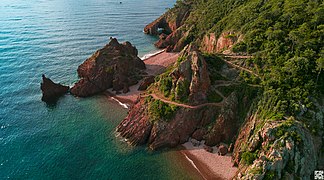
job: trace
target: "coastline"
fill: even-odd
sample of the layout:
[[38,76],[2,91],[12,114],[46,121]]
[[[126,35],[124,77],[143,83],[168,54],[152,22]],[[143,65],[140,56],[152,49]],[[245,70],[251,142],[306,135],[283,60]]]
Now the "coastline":
[[[147,76],[155,76],[160,74],[164,72],[166,68],[176,62],[178,57],[178,53],[165,52],[165,50],[162,50],[155,53],[150,54],[150,56],[143,60],[146,66],[146,70]],[[125,106],[129,107],[136,102],[137,99],[140,94],[141,93],[145,91],[138,91],[138,88],[142,81],[139,81],[138,83],[128,88],[131,90],[127,93],[117,94],[112,91],[112,88],[103,93],[108,97],[116,101],[122,106],[125,108]]]
[[215,145],[213,148],[213,152],[211,153],[206,151],[203,147],[203,143],[199,146],[193,146],[191,142],[189,142],[182,144],[182,145],[184,149],[179,151],[187,158],[187,160],[191,162],[192,166],[193,167],[199,172],[204,179],[216,179],[214,180],[223,179],[231,179],[236,175],[238,168],[234,167],[233,166],[231,154],[226,154],[228,155],[222,156],[218,155],[218,149]]
[[[232,179],[235,175],[237,171],[237,168],[233,166],[230,155],[222,156],[217,154],[218,151],[216,147],[213,147],[214,151],[211,153],[204,150],[203,145],[197,147],[193,146],[191,142],[187,142],[181,146],[180,150],[177,150],[180,159],[185,167],[191,172],[196,172],[203,179]],[[164,72],[166,68],[177,61],[178,57],[178,53],[169,53],[164,51],[166,50],[161,50],[149,56],[143,60],[146,66],[146,71],[148,75],[153,75],[155,76]],[[111,89],[107,90],[104,94],[112,100],[116,101],[118,103],[124,108],[130,108],[137,100],[139,95],[145,91],[139,91],[137,90],[141,82],[138,83],[130,87],[130,91],[128,93],[116,95]]]

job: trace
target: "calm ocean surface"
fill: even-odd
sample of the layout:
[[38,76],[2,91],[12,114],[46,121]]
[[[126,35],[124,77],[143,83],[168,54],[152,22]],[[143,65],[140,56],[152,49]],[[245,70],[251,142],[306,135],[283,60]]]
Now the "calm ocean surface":
[[176,0],[123,0],[122,4],[115,0],[1,0],[0,5],[0,179],[12,178],[17,179],[188,179],[190,175],[185,170],[177,159],[174,152],[146,152],[144,147],[131,148],[114,137],[114,127],[126,116],[127,110],[102,95],[84,99],[67,95],[60,99],[55,106],[48,106],[41,101],[41,93],[40,89],[41,75],[44,73],[55,81],[70,85],[77,81],[76,67],[98,49],[102,47],[107,43],[110,36],[116,37],[121,41],[129,40],[139,49],[140,56],[155,50],[152,43],[157,39],[143,34],[143,27],[163,13],[166,9],[174,4]]

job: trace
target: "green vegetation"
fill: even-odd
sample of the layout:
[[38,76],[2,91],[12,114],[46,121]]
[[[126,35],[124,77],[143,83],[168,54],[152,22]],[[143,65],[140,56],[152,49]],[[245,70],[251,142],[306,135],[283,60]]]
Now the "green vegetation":
[[273,171],[267,171],[264,177],[264,180],[271,180],[275,179],[275,172]]
[[170,92],[172,88],[172,77],[168,76],[162,76],[160,79],[159,83],[159,87],[160,91],[164,94],[165,97],[168,97],[170,94]]
[[247,46],[245,42],[242,41],[236,44],[232,47],[232,51],[236,53],[241,52],[246,52],[247,50]]
[[189,90],[190,82],[187,80],[182,80],[184,81],[179,81],[175,90],[176,92],[175,91],[176,96],[176,100],[181,101],[179,102],[183,102],[185,103],[189,101],[188,96],[189,98],[189,92],[190,94]]
[[178,57],[177,62],[179,64],[185,60],[187,59],[184,57]]
[[224,99],[217,93],[218,92],[212,91],[210,92],[209,92],[207,96],[208,102],[217,102],[215,103],[220,102]]
[[257,158],[257,154],[255,153],[249,152],[247,151],[242,154],[242,159],[243,163],[247,164],[245,165],[249,165],[253,164],[253,161]]
[[173,105],[165,103],[162,101],[153,99],[150,95],[149,97],[146,98],[146,102],[149,102],[148,110],[152,122],[160,120],[164,120],[167,121],[171,119],[175,114],[175,113],[178,109],[178,106]]
[[[312,108],[310,97],[314,97],[318,96],[319,92],[324,92],[324,73],[321,73],[323,68],[324,48],[324,5],[322,0],[273,0],[269,1],[257,0],[188,0],[178,2],[177,7],[186,6],[190,4],[192,12],[183,27],[190,31],[192,41],[200,43],[201,38],[210,33],[214,33],[219,36],[222,32],[238,32],[244,36],[243,41],[237,44],[233,48],[233,52],[246,52],[255,56],[250,60],[259,71],[262,82],[246,74],[242,74],[248,83],[261,83],[264,89],[264,95],[266,99],[273,97],[272,102],[274,107],[281,111],[275,112],[281,114],[294,116],[299,114],[301,107]],[[233,34],[228,37],[233,38],[236,34]]]

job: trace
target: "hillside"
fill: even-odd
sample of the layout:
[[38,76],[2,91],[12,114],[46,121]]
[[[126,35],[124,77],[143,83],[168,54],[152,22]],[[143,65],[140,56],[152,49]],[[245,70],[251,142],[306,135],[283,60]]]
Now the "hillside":
[[159,35],[160,39],[155,45],[168,51],[182,51],[177,63],[171,67],[163,74],[155,78],[155,82],[131,109],[127,117],[117,128],[121,135],[130,139],[133,144],[148,144],[153,149],[165,147],[173,147],[186,141],[191,137],[200,140],[204,139],[210,146],[221,142],[234,143],[233,160],[239,169],[236,179],[310,179],[315,169],[323,169],[324,95],[324,47],[324,2],[319,0],[298,0],[294,1],[284,0],[183,0],[178,0],[174,7],[152,23],[145,27],[144,32],[148,34]]

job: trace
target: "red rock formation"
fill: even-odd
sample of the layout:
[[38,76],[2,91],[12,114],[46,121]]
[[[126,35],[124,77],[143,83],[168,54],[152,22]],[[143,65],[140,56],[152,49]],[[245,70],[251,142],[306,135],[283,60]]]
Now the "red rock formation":
[[[128,139],[134,145],[147,143],[150,149],[156,149],[170,147],[174,147],[187,141],[191,137],[201,140],[206,140],[207,144],[212,146],[222,141],[230,141],[237,132],[238,120],[236,116],[237,112],[237,99],[234,94],[224,102],[224,107],[211,106],[207,106],[196,108],[189,108],[179,107],[174,116],[170,119],[166,121],[162,119],[153,121],[150,116],[150,112],[149,107],[151,102],[149,102],[142,96],[131,109],[128,115],[119,125],[116,130],[122,136]],[[174,86],[171,91],[176,91],[178,85],[185,81],[189,83],[187,98],[190,104],[201,104],[206,103],[206,95],[207,91],[210,87],[210,82],[205,62],[203,58],[200,54],[194,47],[189,47],[179,56],[185,59],[178,63],[176,68],[171,71],[170,76],[172,76]],[[176,94],[175,99],[184,94]],[[218,141],[210,141],[215,138]]]
[[113,88],[113,90],[127,92],[129,91],[129,86],[137,83],[140,75],[141,71],[145,69],[145,64],[141,59],[137,57],[138,53],[136,48],[131,45],[131,43],[127,42],[119,44],[116,38],[112,38],[110,42],[103,48],[94,53],[94,54],[78,67],[78,74],[81,79],[71,88],[71,93],[77,96],[84,97],[93,95],[100,92],[104,91],[109,88]]
[[49,102],[54,102],[61,96],[65,94],[69,91],[69,87],[68,86],[64,86],[60,84],[55,83],[50,79],[45,77],[44,73],[42,76],[42,79],[41,88],[43,96],[42,97],[42,101]]
[[236,34],[233,32],[224,32],[217,38],[215,35],[215,33],[210,33],[204,36],[202,43],[202,50],[205,52],[211,53],[215,53],[230,52],[233,45],[242,39],[242,38],[240,35]]
[[155,44],[156,47],[161,48],[168,48],[168,52],[173,51],[178,52],[182,50],[185,46],[186,45],[185,40],[185,39],[188,34],[188,32],[181,29],[181,27],[190,15],[190,6],[179,8],[174,8],[170,10],[151,23],[147,25],[144,29],[144,33],[154,35],[160,35],[159,38],[160,38]]

